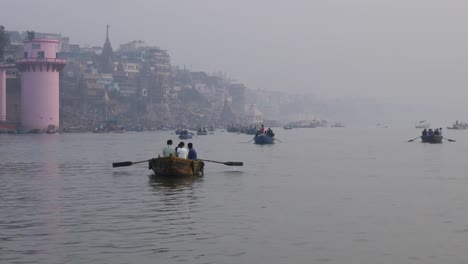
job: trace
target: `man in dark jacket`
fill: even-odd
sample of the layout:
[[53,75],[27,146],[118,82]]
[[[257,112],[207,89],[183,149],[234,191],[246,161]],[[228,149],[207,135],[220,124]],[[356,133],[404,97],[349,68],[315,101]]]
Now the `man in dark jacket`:
[[195,160],[197,159],[197,153],[193,147],[193,144],[192,143],[188,143],[188,148],[189,150],[188,155],[188,159]]

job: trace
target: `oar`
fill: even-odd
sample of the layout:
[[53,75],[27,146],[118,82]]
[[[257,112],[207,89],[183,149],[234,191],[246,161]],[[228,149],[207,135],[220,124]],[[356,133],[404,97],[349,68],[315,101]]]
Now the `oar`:
[[130,165],[146,162],[147,162],[150,160],[143,160],[145,161],[140,161],[134,162],[128,161],[112,163],[112,167],[115,168],[115,167],[119,167],[132,166]]
[[445,139],[451,142],[455,142],[455,140],[451,139],[450,139],[443,137],[443,139]]
[[421,137],[419,136],[413,139],[407,141],[410,142],[411,142]]
[[273,139],[276,140],[277,140],[282,143],[282,141],[276,138]]
[[231,161],[227,162],[223,162],[210,160],[200,159],[201,161],[210,162],[222,164],[229,166],[243,166],[243,162],[235,162]]

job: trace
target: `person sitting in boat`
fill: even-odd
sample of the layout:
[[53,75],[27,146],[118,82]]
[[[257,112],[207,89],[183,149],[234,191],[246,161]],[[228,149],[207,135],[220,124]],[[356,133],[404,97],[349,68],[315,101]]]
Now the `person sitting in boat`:
[[260,130],[260,134],[264,134],[265,132],[264,126],[262,123]]
[[434,131],[434,135],[439,135],[439,130],[437,127]]
[[271,137],[275,136],[274,135],[272,130],[270,129],[272,128],[268,128],[266,132],[266,136],[267,135]]
[[422,132],[422,136],[427,136],[428,133],[426,127]]
[[188,145],[187,145],[189,150],[188,153],[188,159],[195,160],[197,159],[197,153],[195,149],[194,150],[193,145],[192,143],[188,143]]
[[188,150],[184,147],[185,145],[185,143],[183,141],[179,143],[177,148],[176,149],[177,157],[186,159],[188,154]]
[[176,155],[175,150],[172,145],[172,140],[167,140],[167,144],[163,149],[163,156],[166,157],[170,157],[171,155],[174,156]]
[[442,128],[439,128],[439,135],[442,136]]
[[433,130],[430,128],[428,131],[428,136],[433,136],[434,134]]

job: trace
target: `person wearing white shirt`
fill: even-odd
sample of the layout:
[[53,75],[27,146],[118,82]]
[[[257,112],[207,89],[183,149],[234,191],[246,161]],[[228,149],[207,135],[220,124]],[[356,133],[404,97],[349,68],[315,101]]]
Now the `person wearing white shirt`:
[[177,148],[176,149],[177,157],[186,159],[188,154],[188,150],[183,146],[185,146],[184,142],[180,142]]
[[165,157],[176,156],[176,154],[174,148],[172,146],[172,142],[173,144],[172,140],[167,140],[167,147],[166,145],[163,149],[163,156]]

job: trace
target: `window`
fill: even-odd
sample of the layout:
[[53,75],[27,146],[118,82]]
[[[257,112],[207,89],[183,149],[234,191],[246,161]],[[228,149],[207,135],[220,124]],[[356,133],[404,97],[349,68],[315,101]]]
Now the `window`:
[[24,58],[28,58],[28,52],[24,52]]
[[33,43],[32,45],[32,49],[40,49],[40,44],[38,43]]
[[37,54],[37,58],[42,59],[46,58],[45,57],[45,55],[44,51],[38,51]]

